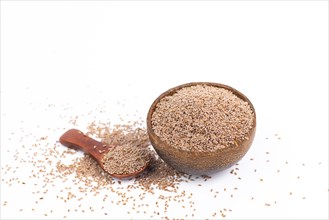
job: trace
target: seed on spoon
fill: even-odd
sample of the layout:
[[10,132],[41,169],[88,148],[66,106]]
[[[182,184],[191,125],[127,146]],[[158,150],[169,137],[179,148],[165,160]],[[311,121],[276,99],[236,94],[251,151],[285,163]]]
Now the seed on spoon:
[[129,178],[137,175],[144,171],[148,165],[150,160],[149,154],[147,150],[140,147],[129,145],[119,146],[115,147],[111,147],[105,144],[95,140],[89,137],[80,131],[76,129],[71,129],[66,132],[60,137],[60,143],[68,147],[75,149],[79,149],[91,155],[98,163],[102,168],[112,176],[118,178]]
[[150,160],[150,155],[148,150],[147,152],[147,149],[126,144],[127,145],[118,146],[113,149],[105,154],[102,161],[103,163],[104,168],[108,173],[123,174],[127,174],[132,173],[143,168]]

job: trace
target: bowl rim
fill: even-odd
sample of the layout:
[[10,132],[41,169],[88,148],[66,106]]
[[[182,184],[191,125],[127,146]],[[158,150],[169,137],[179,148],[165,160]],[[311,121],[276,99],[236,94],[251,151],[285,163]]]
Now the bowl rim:
[[209,155],[220,152],[225,152],[237,148],[246,141],[251,141],[246,139],[241,141],[236,145],[232,144],[223,148],[220,148],[214,151],[205,151],[189,150],[185,150],[180,148],[174,147],[168,144],[157,135],[155,133],[152,127],[152,115],[156,108],[156,106],[162,98],[173,95],[179,90],[183,88],[199,85],[205,85],[217,87],[226,89],[230,91],[235,95],[249,104],[253,113],[253,126],[248,132],[247,136],[253,138],[254,138],[254,135],[256,127],[256,112],[254,107],[250,100],[242,93],[236,89],[228,85],[215,82],[191,82],[183,84],[171,88],[165,91],[158,96],[153,102],[150,107],[148,111],[146,122],[147,122],[147,131],[153,146],[155,149],[159,147],[154,145],[151,137],[156,139],[157,142],[159,142],[167,147],[183,152],[192,152],[195,154],[199,154],[204,156]]

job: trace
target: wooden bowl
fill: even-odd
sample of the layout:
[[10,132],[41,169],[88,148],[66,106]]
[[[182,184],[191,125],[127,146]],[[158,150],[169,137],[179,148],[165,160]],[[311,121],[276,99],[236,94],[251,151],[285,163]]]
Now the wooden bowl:
[[[185,173],[201,175],[204,174],[210,174],[218,172],[228,168],[237,163],[248,151],[253,141],[256,129],[256,115],[254,107],[247,97],[240,92],[233,88],[223,84],[207,82],[194,82],[177,86],[161,94],[153,103],[148,111],[147,120],[147,130],[151,143],[158,154],[165,162],[177,170]],[[235,145],[228,146],[211,152],[189,151],[179,149],[169,145],[158,136],[155,133],[152,128],[151,119],[158,103],[163,97],[172,95],[184,87],[189,87],[195,85],[208,85],[226,89],[232,92],[238,97],[247,102],[250,106],[254,114],[253,121],[253,127],[249,130],[248,139],[242,141]]]

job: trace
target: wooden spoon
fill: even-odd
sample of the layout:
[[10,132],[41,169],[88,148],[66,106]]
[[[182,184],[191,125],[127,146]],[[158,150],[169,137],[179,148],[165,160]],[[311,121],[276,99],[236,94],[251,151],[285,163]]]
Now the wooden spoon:
[[[112,147],[105,144],[101,142],[95,140],[89,137],[82,132],[76,129],[70,129],[61,136],[59,140],[62,145],[72,148],[76,150],[81,150],[90,155],[96,160],[102,169],[106,171],[107,173],[106,169],[104,169],[103,160],[104,155],[111,150]],[[136,176],[144,171],[148,165],[149,164],[145,164],[145,166],[141,169],[135,172],[128,174],[122,174],[108,173],[112,176],[116,178],[128,178]]]

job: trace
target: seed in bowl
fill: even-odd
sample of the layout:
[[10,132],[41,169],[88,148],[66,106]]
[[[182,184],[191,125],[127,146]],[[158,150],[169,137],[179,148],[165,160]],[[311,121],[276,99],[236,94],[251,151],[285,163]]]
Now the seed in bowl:
[[230,91],[226,89],[208,85],[196,85],[182,88],[172,95],[165,96],[158,102],[151,118],[151,122],[152,128],[155,134],[168,144],[176,148],[188,151],[195,151],[206,152],[213,151],[233,145],[237,145],[241,141],[248,139],[248,134],[253,126],[253,120],[254,114],[250,105],[245,101],[238,97]]

